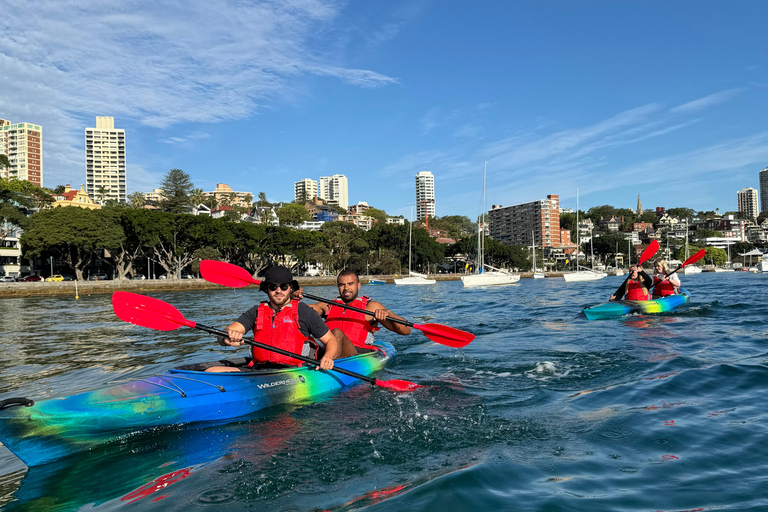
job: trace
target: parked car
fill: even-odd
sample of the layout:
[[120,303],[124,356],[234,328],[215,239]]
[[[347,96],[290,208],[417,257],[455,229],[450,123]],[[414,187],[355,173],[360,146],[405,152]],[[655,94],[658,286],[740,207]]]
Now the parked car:
[[159,279],[167,279],[168,277],[166,273],[164,273],[157,277]]
[[66,274],[61,274],[63,281],[72,281],[74,280],[73,276]]
[[47,282],[59,282],[64,281],[64,277],[60,274],[56,274],[45,278],[46,283]]
[[103,273],[95,273],[97,274],[92,274],[89,278],[90,281],[98,281],[109,280],[107,274]]
[[132,280],[146,280],[146,277],[142,274],[137,274],[132,277]]
[[0,276],[0,282],[16,282],[16,278],[12,276]]
[[21,282],[42,282],[43,278],[40,276],[33,275],[29,275],[23,277],[18,280]]
[[194,279],[197,277],[191,274],[182,274],[181,277],[181,279]]

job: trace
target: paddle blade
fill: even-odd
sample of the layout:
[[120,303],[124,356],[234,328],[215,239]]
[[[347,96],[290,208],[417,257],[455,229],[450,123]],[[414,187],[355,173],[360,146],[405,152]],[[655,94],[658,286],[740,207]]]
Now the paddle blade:
[[685,267],[687,265],[694,263],[699,260],[703,258],[705,255],[706,249],[702,249],[698,251],[693,255],[683,262],[679,268]]
[[260,281],[253,278],[248,271],[234,264],[212,260],[202,260],[200,264],[200,272],[202,276],[206,281],[225,286],[235,288],[245,287],[251,284],[260,284]]
[[142,295],[129,292],[118,291],[113,294],[112,301],[114,312],[120,319],[133,324],[157,330],[167,331],[174,330],[183,325],[194,328],[195,323],[184,318],[176,308],[160,300]]
[[410,392],[416,389],[426,387],[415,383],[403,380],[392,380],[384,381],[376,379],[375,384],[384,388],[399,392]]
[[659,248],[659,244],[657,240],[653,240],[649,245],[643,252],[639,261],[640,266],[641,265],[652,258],[655,255]]
[[465,346],[474,340],[475,336],[471,333],[454,328],[438,324],[413,324],[413,328],[421,330],[429,339],[437,343],[456,348],[460,348]]

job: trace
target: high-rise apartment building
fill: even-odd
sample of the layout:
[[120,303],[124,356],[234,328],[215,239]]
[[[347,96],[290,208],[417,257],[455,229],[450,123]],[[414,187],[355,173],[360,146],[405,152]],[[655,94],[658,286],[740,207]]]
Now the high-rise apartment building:
[[415,179],[416,211],[416,220],[423,220],[427,217],[435,217],[436,213],[435,200],[434,177],[432,173],[428,171],[417,172]]
[[560,210],[559,203],[559,195],[548,195],[547,199],[505,207],[494,205],[488,213],[490,226],[489,225],[490,236],[504,245],[516,245],[556,247],[561,247],[569,242],[562,239],[559,221]]
[[348,181],[345,175],[337,174],[332,176],[319,178],[318,191],[318,197],[326,201],[327,204],[336,205],[346,210],[349,206],[348,193]]
[[317,197],[318,197],[318,182],[308,178],[294,183],[294,201],[310,201]]
[[126,162],[125,131],[121,129],[114,129],[114,117],[96,117],[96,128],[85,128],[86,165],[86,190],[89,196],[102,203],[107,200],[115,200],[121,203],[126,203]]
[[14,124],[7,120],[0,119],[0,154],[6,155],[10,164],[10,168],[0,168],[0,177],[11,178],[28,181],[38,186],[43,186],[42,128],[38,125],[27,123],[18,123]]
[[758,205],[758,193],[756,189],[748,187],[737,192],[738,211],[744,213],[748,218],[753,220],[757,218],[759,212]]
[[220,183],[216,185],[215,190],[203,192],[204,195],[208,197],[213,197],[219,205],[236,206],[247,208],[252,208],[253,195],[251,192],[239,191],[234,191],[229,185]]
[[759,187],[760,213],[768,212],[768,167],[767,167],[759,172]]

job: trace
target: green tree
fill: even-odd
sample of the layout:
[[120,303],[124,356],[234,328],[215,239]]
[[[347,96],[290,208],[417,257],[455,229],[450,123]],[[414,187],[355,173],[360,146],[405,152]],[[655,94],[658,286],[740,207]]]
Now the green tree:
[[310,220],[310,215],[306,209],[302,204],[290,203],[280,208],[277,212],[276,212],[281,225],[291,225],[295,226]]
[[146,203],[143,192],[135,191],[128,196],[128,201],[129,199],[130,205],[134,208],[142,208]]
[[703,264],[704,262],[718,266],[723,266],[728,260],[728,256],[726,251],[722,249],[713,247],[707,247],[705,251],[705,255],[702,261]]
[[110,190],[106,187],[102,185],[103,186],[99,186],[96,190],[96,195],[99,199],[99,203],[103,205],[105,201],[105,199],[109,194]]
[[116,221],[114,215],[97,210],[92,210],[73,207],[61,207],[41,211],[33,216],[29,228],[22,234],[21,241],[23,255],[26,259],[37,257],[56,256],[74,271],[79,280],[83,278],[82,270],[88,265],[103,251],[117,249],[124,242],[125,236],[121,227]]
[[640,215],[637,221],[638,222],[645,222],[648,224],[654,224],[657,222],[657,218],[654,212],[648,211],[647,211]]
[[186,213],[191,205],[190,196],[193,188],[193,184],[189,175],[180,169],[171,169],[165,176],[161,184],[160,189],[163,197],[160,203],[161,210],[171,213]]
[[374,208],[370,208],[365,211],[365,215],[371,217],[380,223],[386,223],[387,215],[385,211],[380,209]]
[[205,202],[206,196],[202,188],[192,188],[189,195],[190,201],[193,207],[197,207]]
[[259,192],[258,196],[258,200],[255,204],[260,207],[264,207],[271,206],[271,204],[267,199],[265,192]]
[[196,250],[193,254],[193,260],[191,266],[192,272],[197,275],[201,274],[200,273],[200,264],[202,260],[208,260],[221,261],[221,253],[214,247],[207,246]]
[[24,229],[29,225],[32,209],[42,204],[50,203],[54,200],[46,191],[26,180],[6,179],[0,177],[0,241],[4,240],[7,236],[18,228]]
[[327,270],[334,273],[350,266],[350,262],[354,254],[363,254],[368,251],[369,245],[365,238],[365,231],[348,222],[336,221],[324,223],[320,231],[324,234],[327,239],[327,244],[330,254],[330,265]]
[[671,216],[681,219],[692,219],[696,212],[693,209],[681,207],[677,207],[675,208],[666,209],[666,213]]
[[64,194],[66,188],[65,185],[57,185],[53,190],[52,188],[51,193],[54,195],[59,195]]
[[8,158],[6,154],[0,154],[0,169],[8,169],[12,166],[11,165]]

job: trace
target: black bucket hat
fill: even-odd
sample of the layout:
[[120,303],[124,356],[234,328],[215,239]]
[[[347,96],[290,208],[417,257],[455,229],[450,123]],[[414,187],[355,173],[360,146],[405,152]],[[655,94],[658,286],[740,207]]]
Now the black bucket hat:
[[289,269],[283,266],[274,266],[267,270],[264,278],[260,284],[260,290],[266,292],[268,283],[279,284],[288,283],[294,291],[299,289],[299,285],[298,281],[294,280],[292,275]]

